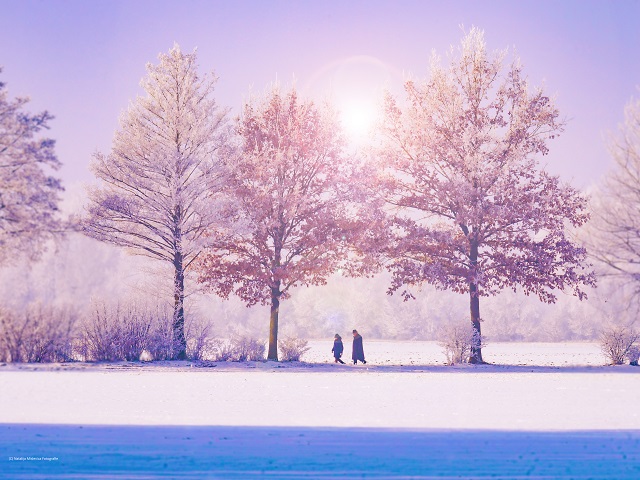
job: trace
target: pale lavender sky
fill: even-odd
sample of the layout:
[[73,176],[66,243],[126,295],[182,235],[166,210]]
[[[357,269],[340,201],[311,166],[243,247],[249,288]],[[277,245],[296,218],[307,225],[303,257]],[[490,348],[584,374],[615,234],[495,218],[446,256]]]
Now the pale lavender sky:
[[185,52],[197,47],[201,72],[214,70],[220,78],[217,89],[218,102],[237,111],[251,89],[261,93],[274,79],[288,85],[295,76],[299,91],[316,97],[330,94],[342,101],[345,95],[374,94],[384,85],[398,92],[403,75],[425,78],[432,49],[443,55],[451,44],[457,45],[462,35],[461,26],[483,28],[489,50],[515,47],[534,86],[543,82],[548,93],[556,96],[561,113],[570,120],[563,137],[550,144],[551,152],[545,159],[548,169],[579,187],[587,187],[598,180],[610,163],[603,139],[605,132],[615,129],[622,118],[624,106],[631,97],[640,95],[640,0],[598,1],[424,1],[330,1],[234,1],[0,0],[0,81],[6,82],[11,96],[31,95],[31,111],[47,109],[56,116],[49,134],[57,140],[57,153],[64,166],[60,174],[67,185],[94,180],[88,169],[92,152],[108,150],[120,114],[140,91],[139,80],[144,76],[146,62],[156,62],[158,53],[168,51],[177,41]]

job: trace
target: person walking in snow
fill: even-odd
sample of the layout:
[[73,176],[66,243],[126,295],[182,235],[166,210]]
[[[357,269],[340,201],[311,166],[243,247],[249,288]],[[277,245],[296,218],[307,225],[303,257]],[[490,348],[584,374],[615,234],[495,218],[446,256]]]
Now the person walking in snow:
[[335,359],[334,363],[339,363],[344,364],[345,362],[341,360],[341,358],[344,348],[340,335],[336,333],[334,339],[334,344],[332,350]]
[[357,330],[353,329],[353,338],[352,357],[354,365],[357,364],[358,360],[365,364],[366,364],[363,347],[363,340],[362,336],[358,334]]

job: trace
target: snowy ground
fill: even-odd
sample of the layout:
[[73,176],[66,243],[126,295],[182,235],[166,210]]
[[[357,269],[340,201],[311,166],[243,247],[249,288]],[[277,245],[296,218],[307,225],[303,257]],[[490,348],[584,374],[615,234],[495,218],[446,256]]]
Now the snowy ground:
[[376,342],[364,340],[368,365],[334,365],[330,358],[331,342],[312,342],[304,364],[273,363],[223,364],[189,362],[45,365],[1,365],[0,375],[0,478],[177,478],[347,478],[360,477],[383,478],[640,478],[640,367],[607,367],[596,344],[490,344],[484,351],[485,359],[495,365],[445,367],[439,346],[429,342]]

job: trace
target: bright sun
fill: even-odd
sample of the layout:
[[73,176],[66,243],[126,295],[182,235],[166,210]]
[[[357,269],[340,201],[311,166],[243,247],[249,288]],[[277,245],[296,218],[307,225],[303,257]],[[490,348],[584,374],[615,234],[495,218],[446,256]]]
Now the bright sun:
[[377,113],[375,103],[375,99],[354,99],[346,100],[341,106],[341,121],[346,135],[353,141],[361,141],[370,133],[376,118]]
[[374,57],[368,56],[353,56],[340,59],[324,66],[314,74],[307,84],[308,90],[321,95],[328,93],[329,98],[338,111],[346,140],[353,145],[358,146],[366,141],[380,113],[379,106],[383,92],[392,81],[401,85],[402,81],[401,75],[391,66]]

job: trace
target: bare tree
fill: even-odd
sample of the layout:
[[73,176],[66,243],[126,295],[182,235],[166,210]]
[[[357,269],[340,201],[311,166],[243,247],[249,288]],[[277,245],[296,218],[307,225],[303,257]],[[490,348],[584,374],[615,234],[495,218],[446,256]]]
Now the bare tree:
[[168,263],[173,267],[174,305],[174,319],[173,330],[179,347],[176,358],[185,358],[184,314],[185,274],[206,243],[203,232],[215,230],[224,224],[223,186],[226,168],[225,161],[229,139],[226,123],[227,110],[220,109],[212,97],[216,77],[212,75],[198,76],[195,53],[185,55],[176,44],[168,53],[159,55],[159,65],[147,64],[147,76],[140,82],[147,96],[137,98],[122,117],[109,154],[96,153],[92,170],[101,183],[89,190],[88,214],[84,222],[84,231],[94,238],[127,248],[133,253]]
[[640,99],[630,101],[625,109],[624,123],[620,127],[617,135],[612,135],[609,141],[609,149],[614,165],[605,180],[593,203],[593,220],[588,231],[588,240],[590,244],[590,252],[602,268],[600,273],[604,276],[612,277],[632,287],[636,296],[640,291]]

